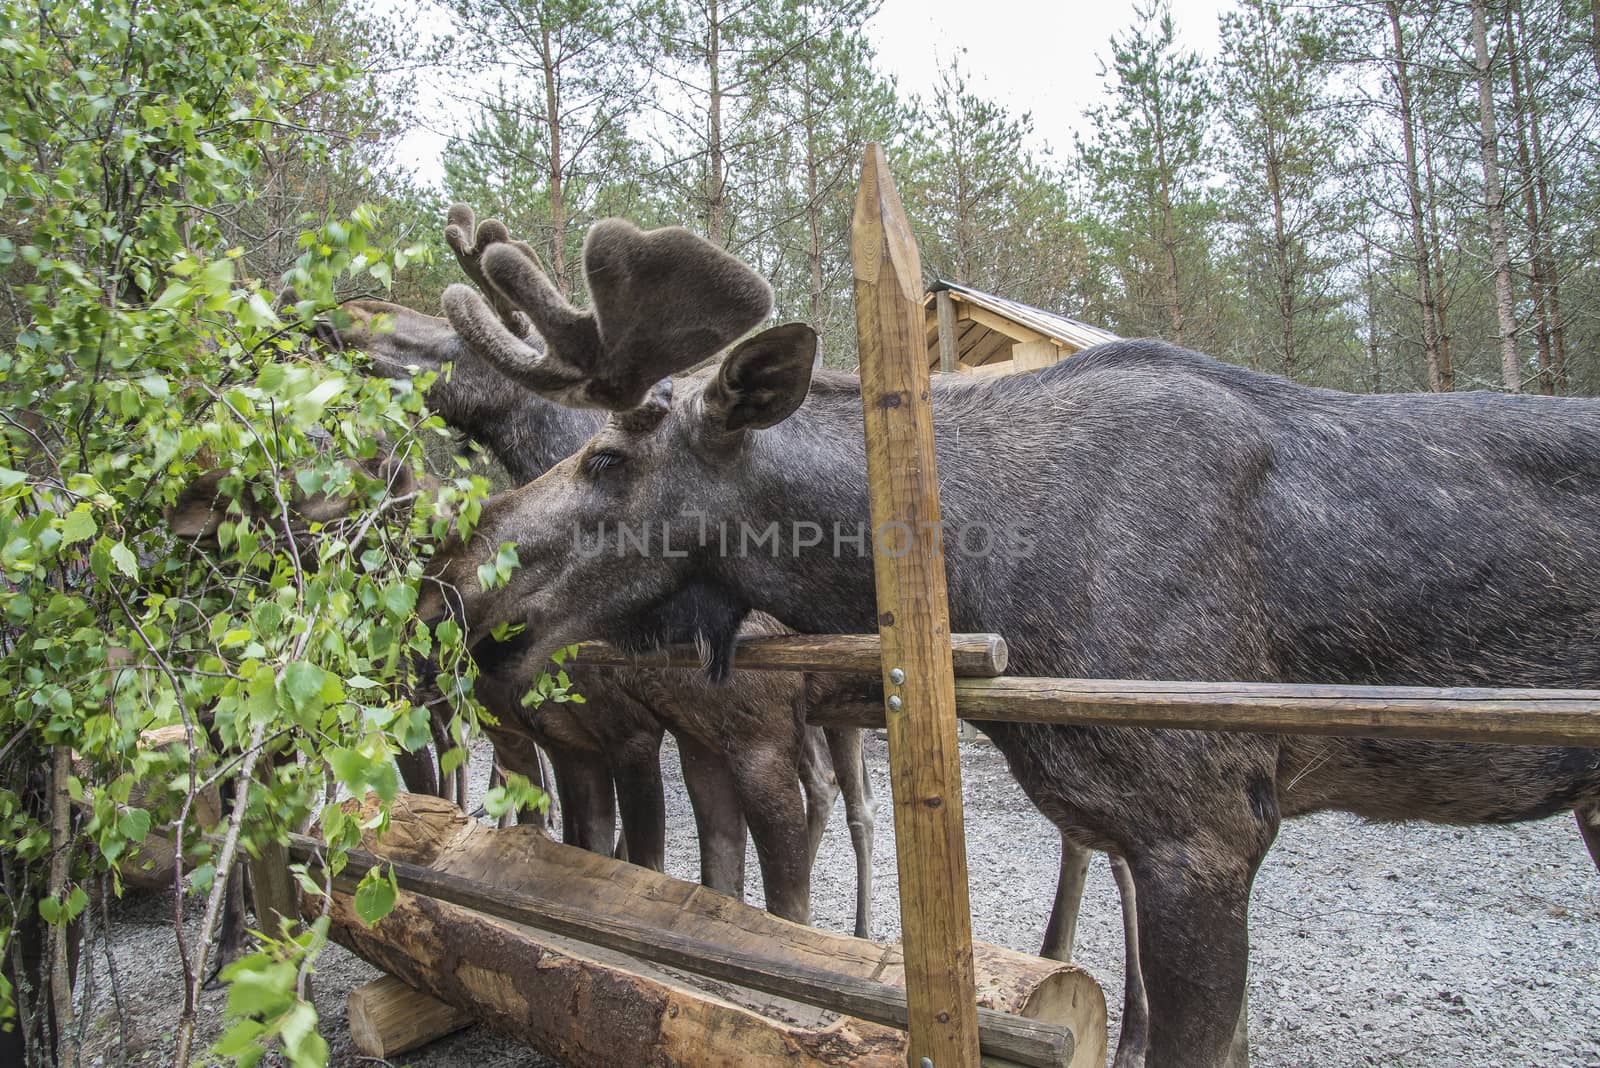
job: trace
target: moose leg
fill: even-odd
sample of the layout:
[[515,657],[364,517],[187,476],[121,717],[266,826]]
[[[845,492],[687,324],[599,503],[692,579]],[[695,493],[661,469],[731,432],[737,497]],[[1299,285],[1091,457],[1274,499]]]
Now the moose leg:
[[795,772],[797,761],[794,750],[780,746],[740,749],[731,766],[739,802],[755,845],[762,874],[768,912],[801,923],[809,923],[810,866],[806,854],[805,811]]
[[723,756],[684,734],[677,737],[685,784],[697,826],[701,864],[701,881],[703,885],[743,900],[746,827],[729,764]]
[[207,989],[217,989],[221,985],[219,979],[221,971],[243,955],[248,936],[246,879],[248,866],[241,862],[234,865],[227,876],[218,930],[215,958],[203,985]]
[[438,714],[430,719],[429,726],[440,766],[439,796],[448,799],[455,799],[457,777],[463,773],[460,767],[444,773],[442,765],[446,753],[453,745],[446,722],[442,722]]
[[1249,1068],[1248,1009],[1248,988],[1241,992],[1240,1009],[1229,1052],[1228,1068]]
[[799,777],[805,796],[808,855],[808,863],[813,864],[835,800],[840,792],[836,771],[830,774],[830,761],[823,751],[823,737],[821,728],[806,727],[800,748]]
[[611,856],[616,840],[617,817],[610,766],[598,755],[575,749],[551,746],[550,753],[556,795],[560,803],[564,842],[592,852]]
[[640,735],[629,739],[611,760],[611,775],[614,782],[628,861],[658,871],[665,871],[665,804],[659,757],[660,735]]
[[[508,781],[507,777],[509,773],[498,759],[491,759],[490,768],[487,785],[487,792],[504,787]],[[505,829],[512,825],[513,813],[508,810],[501,813],[496,822],[497,829]],[[486,806],[481,805],[471,813],[475,819],[486,810]]]
[[1575,809],[1575,815],[1582,838],[1595,865],[1600,869],[1600,804],[1586,804]]
[[[554,767],[541,747],[537,752],[539,775],[535,783],[548,799],[554,796],[555,790]],[[552,818],[548,802],[543,811],[534,813],[532,819],[548,834],[552,828]]]
[[1072,841],[1063,833],[1060,838],[1061,854],[1056,894],[1039,955],[1044,958],[1070,963],[1075,940],[1076,926],[1091,852]]
[[1240,878],[1229,885],[1208,879],[1204,882],[1171,866],[1142,863],[1136,858],[1132,863],[1136,888],[1141,963],[1149,1004],[1148,1063],[1159,1068],[1182,1065],[1197,1068],[1227,1068],[1243,1001],[1248,961],[1247,911],[1250,881]]
[[862,938],[869,937],[871,922],[876,803],[866,769],[863,732],[855,728],[826,728],[824,732],[840,790],[843,795],[847,822],[855,858],[857,887],[854,936]]
[[427,746],[423,745],[415,751],[409,752],[401,750],[396,753],[395,760],[402,780],[408,792],[433,796],[440,796],[438,769],[436,760]]
[[1149,1011],[1140,962],[1136,888],[1127,860],[1113,854],[1110,859],[1113,876],[1118,887],[1123,919],[1125,950],[1125,995],[1123,1012],[1113,1068],[1143,1068],[1147,1052]]

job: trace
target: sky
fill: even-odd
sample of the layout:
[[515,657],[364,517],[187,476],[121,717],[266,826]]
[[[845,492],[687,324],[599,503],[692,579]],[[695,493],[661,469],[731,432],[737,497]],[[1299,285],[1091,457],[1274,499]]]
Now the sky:
[[[902,97],[931,94],[940,66],[964,48],[961,61],[971,89],[1016,113],[1031,112],[1040,146],[1068,151],[1085,112],[1103,93],[1102,64],[1110,58],[1109,38],[1134,21],[1134,0],[885,0],[866,29],[877,50],[880,69],[896,78]],[[398,160],[430,184],[442,180],[441,159],[450,130],[464,118],[445,92],[422,85],[418,113],[426,117],[425,127],[412,132],[399,144]],[[1228,0],[1171,0],[1180,43],[1209,56],[1215,52],[1217,13],[1231,6]],[[416,18],[406,6],[424,33],[442,24],[442,19]]]

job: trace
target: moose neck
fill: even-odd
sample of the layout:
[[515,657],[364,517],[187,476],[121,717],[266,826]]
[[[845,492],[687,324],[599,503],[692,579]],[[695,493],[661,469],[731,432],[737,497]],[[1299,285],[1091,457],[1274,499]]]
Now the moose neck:
[[[718,542],[715,564],[719,579],[746,605],[771,614],[786,625],[806,633],[876,631],[874,574],[870,550],[870,518],[861,428],[860,385],[841,375],[815,385],[805,405],[793,417],[769,429],[755,432],[747,447],[738,514],[730,518],[725,542]],[[775,522],[777,549],[760,540]],[[797,542],[819,536],[820,544],[800,549]]]
[[[749,543],[741,547],[735,534],[713,558],[714,578],[742,607],[764,611],[798,631],[871,633],[878,629],[873,552],[903,546],[904,534],[887,526],[875,538],[870,515],[859,381],[852,377],[829,373],[816,381],[806,402],[790,419],[754,435],[735,483],[741,487],[737,510],[761,531],[776,519],[780,525],[778,552]],[[1058,395],[1053,406],[1065,422],[1052,430],[1024,417],[1017,400],[1047,384],[1042,380],[1017,384],[935,381],[933,406],[940,477],[944,555],[952,627],[969,630],[998,629],[1012,618],[1046,618],[1067,599],[1061,556],[1065,506],[1077,495],[1064,471],[1071,461],[1059,457],[1044,471],[1022,478],[1007,457],[1034,453],[1043,434],[1065,443],[1072,435],[1074,403]],[[1017,626],[1016,663],[1047,656],[1057,642],[1047,628]],[[820,544],[798,549],[793,523],[809,523]]]
[[427,404],[452,427],[490,451],[519,486],[528,483],[577,450],[602,425],[599,413],[566,408],[544,399],[504,377],[453,335],[440,359],[453,364],[453,369],[440,374],[427,393]]

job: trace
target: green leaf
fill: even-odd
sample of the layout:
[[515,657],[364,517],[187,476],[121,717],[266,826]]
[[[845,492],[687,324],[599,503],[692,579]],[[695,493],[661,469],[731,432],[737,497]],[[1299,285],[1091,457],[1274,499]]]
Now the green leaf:
[[288,695],[293,706],[299,712],[313,707],[313,702],[319,701],[325,678],[325,672],[316,665],[301,661],[289,663],[285,668],[283,675],[283,688]]
[[119,571],[127,577],[136,580],[139,576],[139,570],[137,561],[131,550],[120,541],[116,541],[110,548],[110,556]]
[[372,868],[365,874],[358,885],[354,898],[354,906],[358,916],[369,926],[374,925],[390,913],[396,903],[398,887],[395,881],[392,866],[386,869]]
[[125,838],[134,842],[143,842],[148,834],[152,818],[146,809],[134,807],[126,807],[119,812],[117,822],[118,831]]
[[532,784],[526,777],[516,773],[509,773],[504,785],[487,791],[484,797],[484,806],[487,813],[496,819],[510,812],[523,809],[542,811],[548,810],[549,799],[545,792]]
[[284,1018],[280,1028],[280,1034],[286,1056],[295,1068],[321,1068],[326,1064],[328,1053],[327,1044],[316,1031],[317,1013],[311,1002],[297,1001]]
[[65,546],[94,537],[99,530],[87,504],[79,506],[61,518],[60,529],[62,538],[61,545]]
[[439,756],[440,775],[447,775],[461,765],[466,757],[466,751],[460,747],[452,746]]
[[356,792],[365,784],[368,770],[372,763],[371,759],[357,750],[345,747],[334,747],[326,751],[325,756],[329,765],[337,779]]
[[296,864],[290,866],[291,873],[294,877],[304,893],[316,897],[326,896],[324,888],[311,877],[304,864]]
[[81,914],[88,904],[89,900],[87,894],[81,886],[75,886],[68,897],[65,906],[65,912],[66,918],[69,922]]
[[234,276],[234,261],[225,258],[216,260],[206,266],[200,273],[196,281],[196,286],[211,294],[226,293],[231,287]]
[[396,618],[404,618],[410,615],[417,599],[417,591],[415,586],[403,582],[386,586],[379,598],[386,612]]

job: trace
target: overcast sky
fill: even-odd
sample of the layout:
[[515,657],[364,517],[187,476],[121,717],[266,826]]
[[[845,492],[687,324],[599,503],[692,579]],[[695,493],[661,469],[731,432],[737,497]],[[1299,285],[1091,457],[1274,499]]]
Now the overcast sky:
[[[886,0],[867,28],[877,49],[880,68],[895,77],[903,97],[931,92],[939,67],[963,48],[962,65],[975,92],[1016,112],[1031,111],[1040,140],[1060,151],[1067,150],[1084,112],[1102,93],[1101,61],[1109,58],[1108,38],[1134,21],[1133,0],[1106,0],[1072,3],[1060,0]],[[437,183],[443,174],[440,159],[448,134],[461,119],[458,109],[440,93],[424,85],[419,110],[428,127],[410,134],[400,145],[399,160],[427,181]],[[1229,0],[1172,0],[1180,42],[1209,56],[1215,52],[1217,13],[1231,6]],[[439,24],[433,19],[420,18],[423,30]]]

